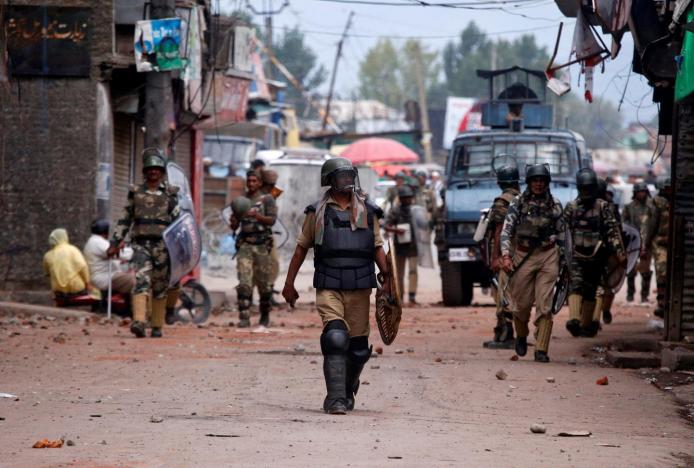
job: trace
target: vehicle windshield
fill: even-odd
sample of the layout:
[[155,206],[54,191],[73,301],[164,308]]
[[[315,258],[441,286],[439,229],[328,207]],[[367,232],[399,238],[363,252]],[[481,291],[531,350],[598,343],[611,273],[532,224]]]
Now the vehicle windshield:
[[566,143],[554,142],[508,141],[486,142],[470,141],[472,142],[459,144],[455,149],[453,165],[451,173],[452,177],[479,178],[494,178],[495,174],[492,167],[492,161],[496,156],[510,155],[514,156],[522,178],[523,178],[526,164],[549,164],[552,176],[560,176],[572,177],[575,171],[575,166],[571,159],[570,147]]

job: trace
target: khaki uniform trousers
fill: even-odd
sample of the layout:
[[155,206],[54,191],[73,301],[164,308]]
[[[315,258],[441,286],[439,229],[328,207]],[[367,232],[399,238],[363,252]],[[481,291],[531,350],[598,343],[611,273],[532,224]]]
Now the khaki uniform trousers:
[[417,290],[418,282],[418,273],[417,269],[418,261],[418,256],[404,256],[396,255],[396,264],[398,272],[398,282],[401,293],[403,296],[405,294],[404,281],[405,266],[407,265],[408,269],[408,291],[410,295],[415,295]]
[[346,324],[350,338],[369,335],[370,301],[371,289],[338,290],[334,289],[316,289],[316,307],[324,326],[329,322],[335,320],[341,320]]
[[[555,283],[559,273],[559,256],[557,247],[545,251],[539,250],[533,251],[530,256],[513,275],[509,286],[516,308],[514,315],[517,336],[523,337],[529,334],[528,325],[533,305],[535,305],[536,313],[534,322],[537,327],[540,320],[545,319],[551,322],[553,318],[551,311]],[[528,253],[516,251],[513,260],[514,265],[518,265]]]

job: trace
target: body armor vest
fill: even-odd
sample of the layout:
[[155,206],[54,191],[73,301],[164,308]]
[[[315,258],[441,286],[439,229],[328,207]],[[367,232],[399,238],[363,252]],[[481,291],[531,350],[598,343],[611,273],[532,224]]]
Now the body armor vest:
[[554,229],[555,220],[554,217],[554,202],[550,194],[547,198],[539,199],[530,198],[525,196],[521,198],[521,204],[519,212],[519,221],[516,227],[516,239],[517,245],[522,246],[527,249],[534,247],[544,247],[550,245],[552,241],[550,237],[555,234]]
[[573,245],[575,250],[579,253],[586,255],[592,254],[595,248],[603,238],[605,229],[602,217],[602,212],[607,202],[600,199],[596,199],[591,207],[587,208],[582,204],[575,201],[572,202],[573,208],[571,218],[567,220],[568,226],[572,234]]
[[[240,220],[240,239],[241,241],[253,244],[261,244],[267,241],[271,233],[271,227],[262,224],[254,218],[250,217],[245,217]],[[251,208],[256,208],[261,215],[265,216],[267,215],[263,201],[263,196],[269,196],[271,195],[260,194],[252,199],[253,204]]]
[[161,188],[155,193],[151,193],[147,191],[144,185],[134,190],[133,209],[133,219],[132,238],[161,238],[164,231],[173,221],[171,213],[176,204],[175,197],[171,192],[169,187]]
[[624,222],[630,224],[640,230],[643,224],[652,213],[654,209],[653,202],[649,197],[642,203],[635,200],[627,205],[624,210]]
[[[349,210],[341,211],[335,209],[329,205],[325,207],[324,229],[322,245],[315,245],[313,287],[318,288],[347,290],[358,289],[371,289],[377,286],[375,272],[375,261],[374,208],[367,203],[367,215],[368,229],[351,230]],[[309,210],[316,209],[312,206]]]

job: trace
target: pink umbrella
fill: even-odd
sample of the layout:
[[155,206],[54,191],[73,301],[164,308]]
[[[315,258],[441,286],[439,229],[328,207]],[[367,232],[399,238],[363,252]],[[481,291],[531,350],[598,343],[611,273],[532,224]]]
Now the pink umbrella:
[[417,154],[399,142],[391,139],[374,137],[358,140],[351,144],[339,155],[348,159],[355,164],[359,164],[377,162],[418,162],[419,158]]

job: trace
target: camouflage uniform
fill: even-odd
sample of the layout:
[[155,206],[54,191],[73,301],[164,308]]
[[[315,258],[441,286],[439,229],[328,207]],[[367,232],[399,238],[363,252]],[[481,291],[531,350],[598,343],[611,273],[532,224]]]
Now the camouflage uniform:
[[[271,307],[272,287],[274,281],[271,254],[273,240],[271,226],[262,224],[254,218],[247,216],[239,220],[240,228],[237,238],[237,271],[239,284],[236,288],[237,292],[240,326],[248,326],[250,318],[249,311],[254,283],[258,288],[260,297],[259,304],[261,315],[261,322],[265,323]],[[246,195],[260,215],[271,217],[274,225],[277,215],[277,210],[274,197],[259,191],[252,196]]]
[[[151,322],[153,327],[162,328],[164,320],[164,312],[170,275],[169,254],[162,237],[164,229],[176,219],[180,211],[177,198],[178,188],[163,181],[155,191],[149,190],[146,184],[130,186],[123,217],[118,221],[110,243],[115,246],[119,244],[129,233],[132,240],[133,256],[132,261],[135,271],[135,287],[133,293],[133,321],[145,322],[146,306],[141,306],[151,291],[152,301],[152,313]],[[157,306],[162,301],[162,314]]]
[[514,310],[514,326],[518,339],[524,342],[529,333],[528,324],[534,303],[536,310],[536,352],[547,353],[551,336],[553,316],[551,311],[554,287],[559,271],[560,260],[563,256],[565,236],[565,225],[560,201],[552,196],[548,189],[543,195],[533,195],[529,188],[524,193],[515,198],[510,204],[501,233],[501,252],[504,257],[513,254],[513,263],[516,269],[509,281],[509,287],[516,310]]
[[604,271],[609,254],[614,253],[621,257],[625,255],[621,234],[621,230],[613,212],[606,201],[598,198],[592,199],[586,207],[582,199],[578,198],[568,204],[564,211],[564,216],[572,237],[573,252],[571,258],[571,282],[569,291],[570,315],[570,322],[579,321],[581,326],[589,335],[594,336],[599,326],[599,316],[595,317],[596,293],[601,280],[604,276]]
[[404,275],[406,263],[408,267],[408,289],[410,301],[414,303],[418,284],[418,271],[417,269],[418,257],[417,245],[415,241],[415,235],[411,215],[410,206],[396,205],[390,209],[386,217],[386,225],[395,227],[399,224],[410,224],[410,236],[411,242],[405,243],[399,243],[397,234],[395,237],[395,243],[396,259],[398,274],[398,282],[402,296],[405,292]]
[[[506,188],[499,197],[495,198],[490,209],[487,231],[487,235],[490,239],[489,246],[491,263],[500,262],[501,248],[500,241],[497,241],[496,232],[501,230],[508,212],[511,203],[520,193],[518,189],[514,188]],[[513,321],[513,308],[510,303],[510,294],[506,294],[506,305],[503,304],[502,297],[502,293],[508,280],[508,274],[501,268],[498,275],[498,282],[499,290],[494,290],[494,298],[496,305],[497,328],[500,333],[503,328]]]
[[[612,322],[611,308],[615,294],[613,290],[607,287],[609,272],[608,270],[609,266],[605,266],[604,270],[602,280],[596,292],[596,304],[594,314],[598,319],[602,313],[604,323],[608,324]],[[614,202],[606,201],[609,209],[612,213],[616,221],[618,230],[621,236],[623,231],[622,226],[622,219],[619,210],[619,208]]]
[[657,315],[662,316],[667,307],[667,301],[666,301],[668,249],[670,214],[669,209],[669,200],[662,195],[658,195],[654,199],[655,210],[653,219],[649,223],[650,234],[649,238],[652,239],[652,246],[655,266],[658,310]]
[[623,222],[631,225],[640,231],[642,240],[642,248],[646,251],[646,255],[642,257],[636,267],[628,276],[628,283],[627,296],[628,300],[632,300],[635,292],[635,279],[638,272],[641,276],[641,298],[642,302],[646,302],[648,297],[652,275],[651,264],[653,250],[650,243],[648,228],[647,225],[648,221],[654,219],[655,213],[655,204],[651,198],[647,197],[643,203],[635,199],[624,207],[623,214]]

